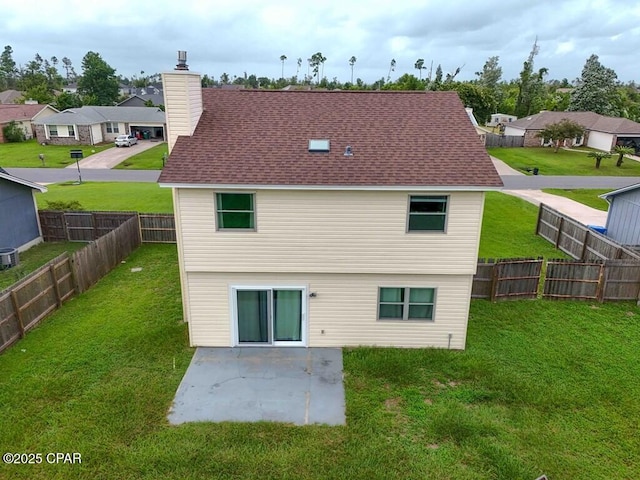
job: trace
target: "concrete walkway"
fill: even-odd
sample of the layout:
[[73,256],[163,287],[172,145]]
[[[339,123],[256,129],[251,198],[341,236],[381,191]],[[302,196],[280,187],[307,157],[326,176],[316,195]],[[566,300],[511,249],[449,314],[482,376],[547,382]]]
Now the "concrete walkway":
[[[511,195],[516,196],[525,200],[538,206],[543,203],[576,220],[585,225],[592,225],[603,226],[606,224],[607,212],[595,209],[570,199],[560,196],[547,193],[537,189],[520,189],[514,190],[506,189],[501,192]],[[491,157],[495,167],[498,172],[504,179],[511,176],[527,176],[522,173],[514,169],[495,157]],[[629,181],[633,184],[633,178]]]
[[[130,157],[149,149],[161,143],[148,140],[140,140],[137,144],[130,147],[113,147],[80,160],[79,164],[81,169],[110,169],[115,167],[122,162]],[[68,169],[77,169],[77,165],[74,163],[66,167]]]
[[342,350],[337,348],[256,347],[213,348],[198,347],[176,393],[174,401],[168,413],[168,419],[171,424],[179,424],[187,422],[221,422],[225,421],[246,422],[270,421],[290,423],[298,425],[315,424],[344,425],[346,421],[343,379]]

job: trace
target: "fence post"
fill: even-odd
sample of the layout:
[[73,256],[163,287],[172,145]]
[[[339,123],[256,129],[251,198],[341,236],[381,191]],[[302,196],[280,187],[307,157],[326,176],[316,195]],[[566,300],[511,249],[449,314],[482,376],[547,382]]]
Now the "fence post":
[[498,276],[497,270],[499,263],[497,262],[495,263],[494,263],[492,267],[491,278],[491,282],[490,301],[495,301],[497,292],[497,288]]
[[604,303],[604,295],[606,284],[606,278],[605,274],[606,264],[601,262],[596,293],[596,300],[600,303]]
[[55,265],[51,264],[49,268],[49,269],[51,276],[55,294],[57,307],[60,308],[62,305],[60,290],[57,276],[55,272]]
[[580,258],[580,260],[585,261],[586,258],[587,248],[590,236],[591,235],[589,230],[585,230],[585,236],[583,242],[583,246]]
[[24,338],[24,327],[21,309],[18,301],[17,294],[15,290],[11,290],[11,296],[12,304],[15,311],[16,317],[18,321],[18,325],[20,334],[20,338]]
[[564,224],[564,216],[560,216],[560,221],[557,228],[557,234],[555,243],[555,247],[557,250],[560,244],[562,231]]

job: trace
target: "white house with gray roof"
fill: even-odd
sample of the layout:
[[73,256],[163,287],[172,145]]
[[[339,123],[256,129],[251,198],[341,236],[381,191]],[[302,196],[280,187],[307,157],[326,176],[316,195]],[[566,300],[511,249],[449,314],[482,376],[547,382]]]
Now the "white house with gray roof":
[[63,145],[91,145],[114,141],[117,136],[123,134],[131,134],[140,138],[144,138],[164,140],[166,124],[165,113],[157,107],[129,107],[125,108],[114,106],[84,106],[80,108],[72,108],[46,118],[35,123],[36,137],[40,143]]

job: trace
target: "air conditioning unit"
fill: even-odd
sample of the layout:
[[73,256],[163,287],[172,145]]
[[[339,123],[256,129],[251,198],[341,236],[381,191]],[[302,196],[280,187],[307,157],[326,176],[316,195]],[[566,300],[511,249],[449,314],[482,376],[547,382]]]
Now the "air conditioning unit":
[[0,269],[6,269],[17,266],[19,263],[19,253],[17,249],[13,248],[0,248]]

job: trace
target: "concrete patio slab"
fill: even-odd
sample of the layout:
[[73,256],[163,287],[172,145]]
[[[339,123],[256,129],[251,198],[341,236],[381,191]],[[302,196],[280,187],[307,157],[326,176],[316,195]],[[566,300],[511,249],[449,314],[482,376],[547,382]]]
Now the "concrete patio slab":
[[299,425],[314,424],[345,425],[345,399],[342,375],[342,350],[337,348],[246,347],[224,348],[209,348],[199,347],[196,352],[178,389],[168,416],[170,424],[207,421],[214,422],[232,421],[241,422],[274,421]]

